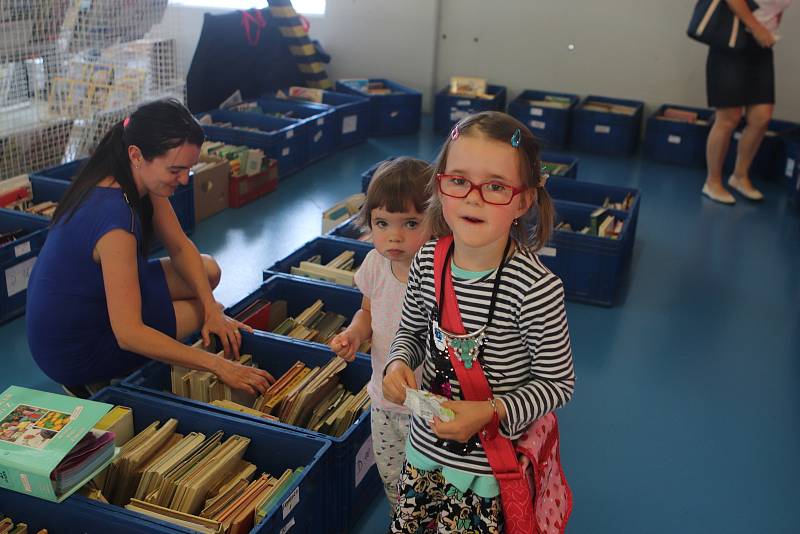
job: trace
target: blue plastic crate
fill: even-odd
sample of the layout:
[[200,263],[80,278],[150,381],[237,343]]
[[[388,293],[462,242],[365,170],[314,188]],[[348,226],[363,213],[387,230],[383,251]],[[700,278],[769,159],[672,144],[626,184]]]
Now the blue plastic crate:
[[[508,113],[527,126],[536,137],[540,139],[545,147],[564,148],[568,145],[571,126],[572,111],[579,101],[579,97],[574,94],[533,90],[525,90],[508,105]],[[545,100],[549,96],[569,99],[569,105],[565,108],[554,108],[541,106],[531,103],[531,101]]]
[[[321,440],[329,440],[331,444],[325,479],[325,508],[316,515],[325,516],[327,530],[331,532],[346,532],[362,512],[361,504],[370,502],[374,494],[381,491],[382,485],[372,456],[370,415],[368,411],[362,414],[342,436],[335,437],[279,422],[270,421],[174,395],[170,392],[171,380],[169,365],[158,362],[151,362],[122,382],[123,387],[145,394],[164,398],[174,402],[180,402],[193,407],[244,419],[256,425],[264,425],[307,434]],[[277,378],[284,374],[296,361],[301,361],[311,367],[322,367],[335,355],[332,351],[316,344],[293,340],[260,332],[252,334],[244,332],[240,352],[252,355],[254,363]],[[370,381],[372,370],[369,358],[359,357],[345,368],[340,375],[342,385],[352,393],[357,393]],[[358,461],[365,462],[359,471]]]
[[[326,470],[329,466],[330,442],[304,433],[294,432],[208,409],[183,402],[174,402],[159,394],[145,395],[129,388],[116,386],[104,389],[91,398],[101,402],[129,407],[133,412],[135,432],[139,432],[155,420],[164,422],[167,418],[172,417],[178,420],[177,432],[185,434],[194,430],[208,435],[219,430],[223,431],[225,438],[235,434],[252,439],[243,458],[257,466],[257,473],[265,472],[278,477],[288,468],[305,467],[297,480],[290,486],[282,503],[249,532],[256,533],[302,532],[311,533],[320,531],[325,522],[318,511],[325,506],[325,486],[328,482]],[[81,495],[70,497],[93,507],[100,513],[114,511],[125,518],[141,520],[145,516],[119,507],[91,500]],[[174,532],[193,532],[193,531],[154,519],[150,520]],[[164,364],[153,362],[163,366],[169,376],[168,367]],[[296,505],[292,506],[294,493],[297,497]]]
[[361,308],[362,294],[356,289],[335,285],[325,282],[282,274],[276,274],[267,280],[254,292],[229,308],[225,313],[229,316],[234,317],[249,306],[252,302],[259,298],[270,302],[284,299],[288,304],[287,315],[294,318],[320,298],[324,303],[324,310],[337,313],[344,316],[347,320],[345,324],[349,324],[356,312]]
[[309,162],[313,162],[331,154],[336,150],[339,142],[339,135],[334,108],[328,105],[294,100],[282,99],[274,97],[264,97],[253,100],[264,113],[281,112],[292,112],[294,118],[306,123],[307,130]]
[[487,94],[494,95],[493,99],[459,96],[450,94],[449,87],[444,88],[435,95],[433,128],[436,133],[448,133],[456,123],[468,115],[483,111],[505,111],[507,92],[505,86],[491,85],[487,85]]
[[[57,200],[55,197],[60,189],[56,184],[47,183],[53,180],[70,183],[81,168],[81,166],[88,160],[84,158],[35,172],[30,174],[34,195],[34,200],[36,200],[37,189],[43,196],[44,200]],[[190,172],[190,178],[186,185],[180,184],[170,199],[181,226],[186,234],[190,235],[194,230],[196,225],[194,209],[194,189],[193,176]],[[157,250],[161,245],[155,243],[151,250]],[[65,187],[61,193],[66,191]]]
[[47,236],[48,220],[28,214],[2,209],[0,213],[0,232],[5,233],[21,229],[25,231],[24,236],[12,242],[0,245],[0,272],[5,273],[0,278],[0,324],[23,314],[25,309],[28,281],[30,273]]
[[[370,110],[369,99],[365,96],[360,96],[332,91],[320,90],[322,94],[322,100],[321,104],[334,107],[335,141],[335,148],[339,149],[357,144],[366,140],[369,134],[369,126]],[[300,103],[310,103],[306,100],[289,98],[288,101]],[[284,95],[289,95],[289,88],[281,89]],[[269,92],[264,96],[274,97],[277,92]]]
[[[796,136],[800,129],[800,123],[774,119],[769,122],[767,134],[763,139],[750,168],[750,176],[768,179],[779,179],[785,175],[785,167],[787,144],[784,139],[785,135],[793,132]],[[724,166],[726,173],[732,173],[735,166],[738,143],[745,125],[744,121],[733,135]]]
[[199,115],[210,115],[214,122],[226,122],[240,127],[255,128],[261,131],[253,131],[210,125],[202,125],[208,139],[218,141],[237,146],[241,145],[261,149],[268,157],[277,160],[279,179],[282,179],[298,171],[308,163],[308,147],[307,126],[306,122],[290,119],[282,119],[257,113],[241,112],[226,110],[213,110]]
[[550,177],[562,177],[566,178],[577,179],[579,158],[571,156],[564,155],[547,152],[543,152],[540,156],[540,159],[544,162],[548,162],[562,164],[564,164],[568,167],[560,173],[551,173]]
[[358,215],[354,215],[354,216],[341,223],[324,235],[340,240],[360,244],[367,244],[372,247],[371,241],[365,241],[358,239],[367,234],[369,230],[360,226],[357,222]]
[[336,92],[369,98],[369,136],[408,134],[417,132],[420,128],[421,116],[422,93],[387,79],[371,78],[369,82],[380,82],[393,91],[389,95],[372,95],[349,86],[341,80],[336,82]]
[[[545,265],[563,281],[566,299],[595,305],[612,306],[630,262],[633,244],[628,213],[614,211],[610,212],[625,221],[620,239],[616,240],[581,234],[577,232],[555,231],[548,245],[539,251],[539,256]],[[576,230],[590,225],[590,215],[596,206],[585,205],[556,201],[557,222],[566,221]]]
[[[590,95],[585,98],[581,105],[573,109],[571,144],[574,149],[616,156],[630,156],[635,152],[639,141],[643,110],[643,101],[629,100]],[[633,115],[629,115],[583,109],[583,105],[588,101],[635,107],[636,111]]]
[[[706,162],[706,143],[710,127],[709,123],[714,110],[666,104],[658,108],[647,120],[643,149],[645,156],[656,161],[696,167],[704,167]],[[662,119],[658,119],[667,107],[696,113],[699,119],[703,120],[706,124],[695,124]]]
[[631,246],[635,238],[641,198],[639,189],[616,186],[611,186],[598,183],[578,181],[565,178],[553,177],[546,183],[546,188],[551,196],[555,201],[588,205],[594,209],[602,205],[606,197],[612,202],[622,202],[629,193],[634,199],[629,212],[629,242]]
[[370,244],[346,241],[329,237],[319,237],[309,241],[288,256],[278,261],[263,271],[263,279],[266,280],[273,275],[278,273],[291,274],[291,268],[299,265],[303,261],[314,255],[321,255],[322,264],[329,262],[343,252],[350,250],[354,252],[354,266],[360,266],[366,256],[374,247]]
[[7,516],[18,522],[28,524],[28,533],[35,533],[42,529],[55,534],[107,534],[111,531],[115,534],[140,534],[144,532],[172,534],[176,532],[190,532],[186,530],[178,530],[161,522],[139,514],[125,514],[120,508],[109,506],[100,508],[75,495],[70,497],[61,503],[55,503],[16,492],[0,489],[0,517]]

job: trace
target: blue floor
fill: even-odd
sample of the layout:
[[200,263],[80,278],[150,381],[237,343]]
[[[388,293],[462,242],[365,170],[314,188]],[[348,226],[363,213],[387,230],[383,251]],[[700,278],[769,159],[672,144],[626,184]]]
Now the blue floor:
[[[720,206],[700,197],[704,171],[651,163],[640,158],[616,159],[580,154],[579,180],[641,188],[642,203],[630,279],[617,306],[609,309],[571,303],[567,306],[578,380],[574,400],[560,412],[562,460],[576,499],[568,533],[787,533],[799,531],[800,461],[800,216],[787,205],[781,183],[757,182],[768,198],[759,205],[740,200],[735,207]],[[319,234],[321,211],[360,188],[360,172],[384,156],[402,154],[433,158],[439,141],[425,121],[420,135],[374,139],[330,157],[281,182],[278,191],[239,210],[228,210],[200,224],[192,237],[202,251],[216,256],[224,271],[217,298],[228,306],[258,287],[263,269]],[[0,327],[5,356],[0,391],[12,384],[55,391],[57,387],[38,370],[31,360],[24,334],[24,318]],[[388,506],[380,495],[371,503],[363,503],[365,513],[353,533],[368,534],[384,532],[388,523]]]

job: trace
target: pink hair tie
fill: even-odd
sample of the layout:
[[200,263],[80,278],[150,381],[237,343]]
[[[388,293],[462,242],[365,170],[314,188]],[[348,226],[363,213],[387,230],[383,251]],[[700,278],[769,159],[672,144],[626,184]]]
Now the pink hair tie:
[[450,138],[451,136],[451,140],[455,140],[459,137],[460,133],[459,125],[457,124],[456,124],[451,131]]
[[126,128],[127,128],[130,122],[130,118],[128,115],[123,121],[123,127]]

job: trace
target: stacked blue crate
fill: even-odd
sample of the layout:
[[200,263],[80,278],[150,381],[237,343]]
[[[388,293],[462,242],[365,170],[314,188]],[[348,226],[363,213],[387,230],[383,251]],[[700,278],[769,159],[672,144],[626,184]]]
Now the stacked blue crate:
[[257,113],[232,111],[219,109],[203,113],[198,116],[209,115],[214,122],[231,123],[234,127],[230,128],[214,125],[202,125],[208,139],[238,146],[243,145],[248,147],[261,149],[266,156],[277,161],[279,178],[282,179],[298,171],[308,163],[308,148],[307,123],[291,119],[282,119]]
[[470,97],[454,95],[450,93],[449,87],[444,88],[436,94],[434,105],[434,118],[433,125],[434,131],[441,134],[449,132],[456,123],[468,115],[483,111],[505,111],[507,90],[505,86],[488,85],[486,92],[491,98]]
[[572,156],[548,152],[544,152],[539,156],[542,163],[547,163],[563,165],[566,167],[557,172],[550,172],[548,176],[555,177],[562,177],[566,178],[577,179],[579,158]]
[[31,271],[46,238],[49,223],[46,219],[19,212],[4,209],[0,211],[0,233],[5,234],[12,232],[19,232],[20,237],[12,241],[0,245],[0,269],[5,275],[0,278],[0,323],[6,322],[24,313],[27,293],[27,286]]
[[[570,135],[572,111],[579,101],[579,97],[574,94],[533,90],[525,90],[508,105],[508,113],[527,126],[536,137],[541,140],[544,147],[551,148],[565,148],[568,144]],[[537,104],[536,101],[544,101],[553,97],[559,100],[569,102],[565,107],[553,107]]]
[[370,94],[357,85],[353,84],[351,80],[340,80],[336,82],[336,91],[369,99],[369,136],[393,135],[414,133],[419,130],[421,118],[422,93],[387,79],[377,78],[370,78],[368,82],[380,83],[392,92],[385,94]]
[[[360,96],[338,92],[313,89],[321,94],[321,104],[333,107],[335,111],[334,119],[336,137],[336,148],[344,148],[365,141],[369,134],[370,106],[369,99],[365,96]],[[305,103],[309,102],[308,100],[288,98],[291,102]],[[289,95],[289,88],[280,90],[283,95]],[[275,97],[278,91],[266,93],[266,96]]]
[[[639,142],[644,102],[634,100],[630,100],[591,95],[586,97],[580,105],[573,109],[571,144],[574,149],[616,156],[630,156],[635,152]],[[616,105],[634,109],[632,114],[618,113],[586,109],[584,107],[589,101],[607,105]]]
[[[331,447],[324,480],[325,486],[325,506],[315,511],[317,515],[325,518],[325,530],[331,532],[346,532],[362,512],[361,505],[370,501],[382,486],[371,453],[371,425],[369,411],[362,413],[346,432],[336,437],[276,421],[271,421],[192,400],[179,397],[170,392],[171,382],[169,365],[153,361],[126,379],[122,385],[139,393],[158,397],[185,404],[196,410],[206,410],[246,420],[249,424],[266,426],[306,434],[320,440],[330,440]],[[281,376],[299,360],[310,367],[322,367],[335,356],[329,349],[316,344],[284,338],[259,332],[252,334],[244,332],[240,352],[252,355],[254,363],[277,378]],[[369,382],[372,372],[370,360],[360,355],[340,373],[341,384],[350,392],[357,393]],[[274,453],[280,454],[281,450],[275,446]],[[363,464],[365,454],[370,458]]]
[[[706,153],[706,143],[710,127],[710,123],[713,111],[709,109],[697,108],[667,104],[663,104],[647,119],[643,151],[646,156],[656,161],[696,167],[705,167]],[[681,122],[660,118],[668,108],[695,113],[700,122]]]
[[[146,395],[125,386],[117,386],[103,389],[91,399],[98,401],[132,408],[135,433],[155,421],[164,421],[165,415],[179,420],[176,432],[183,434],[194,431],[210,435],[221,429],[225,436],[238,435],[251,439],[243,459],[256,465],[258,473],[266,472],[279,478],[286,469],[303,468],[303,471],[289,487],[282,502],[272,509],[264,519],[251,530],[251,534],[276,534],[287,531],[318,532],[327,524],[317,511],[326,507],[325,486],[330,475],[330,442],[304,433],[295,432],[213,410],[207,405],[196,406],[183,402],[175,402],[157,393]],[[72,498],[95,508],[98,514],[117,513],[124,522],[135,520],[141,521],[145,516],[129,510],[76,495]],[[157,531],[194,532],[192,530],[151,518],[159,526]],[[169,378],[169,367],[164,364],[152,362],[165,367]]]
[[349,251],[354,251],[354,265],[356,269],[360,265],[373,246],[365,243],[347,241],[331,237],[322,236],[309,241],[288,256],[278,261],[263,271],[263,280],[267,280],[272,275],[280,273],[291,275],[291,268],[299,266],[300,262],[308,260],[310,257],[318,255],[322,258],[320,264],[324,265],[344,252]]
[[292,114],[289,118],[298,119],[306,123],[308,143],[308,162],[313,162],[331,154],[336,150],[339,142],[337,124],[335,118],[335,109],[331,106],[302,101],[284,99],[272,97],[263,97],[251,101],[257,104],[263,113],[282,113]]
[[358,224],[357,214],[355,215],[335,227],[325,234],[327,236],[345,241],[368,244],[369,246],[373,246],[371,241],[365,241],[360,238],[368,234],[368,230]]

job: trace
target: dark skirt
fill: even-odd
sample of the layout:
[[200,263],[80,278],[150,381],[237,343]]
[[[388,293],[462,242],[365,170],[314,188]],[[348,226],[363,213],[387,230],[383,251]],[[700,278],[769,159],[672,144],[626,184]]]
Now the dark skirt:
[[771,48],[762,48],[752,39],[744,51],[734,51],[710,47],[706,67],[706,82],[708,106],[715,108],[724,108],[748,106],[758,104],[775,104],[773,52]]

